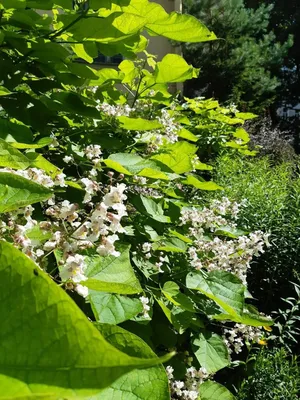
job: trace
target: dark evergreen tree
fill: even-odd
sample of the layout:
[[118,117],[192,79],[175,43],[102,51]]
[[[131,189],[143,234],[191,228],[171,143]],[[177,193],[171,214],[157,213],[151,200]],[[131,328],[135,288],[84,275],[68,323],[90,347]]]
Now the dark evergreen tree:
[[186,84],[185,93],[190,96],[201,95],[214,97],[223,102],[229,101],[237,104],[240,109],[260,112],[273,103],[278,89],[281,83],[280,76],[284,59],[293,43],[290,36],[280,43],[276,35],[270,27],[270,14],[273,6],[262,4],[255,8],[246,8],[244,0],[186,0],[184,4],[185,10],[200,19],[219,37],[218,41],[201,44],[187,44],[184,48],[184,54],[186,59],[195,66],[201,68],[200,76]]
[[271,12],[270,24],[280,42],[284,43],[291,34],[292,34],[294,43],[284,60],[284,65],[281,78],[283,82],[278,100],[279,103],[285,103],[294,105],[300,103],[300,4],[299,0],[289,0],[288,2],[283,0],[246,0],[246,5],[256,10],[263,3],[273,5]]

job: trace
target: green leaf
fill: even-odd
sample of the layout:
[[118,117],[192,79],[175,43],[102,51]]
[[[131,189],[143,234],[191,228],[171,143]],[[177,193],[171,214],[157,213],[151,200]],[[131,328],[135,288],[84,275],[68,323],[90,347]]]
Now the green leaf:
[[200,399],[203,400],[234,400],[235,398],[231,392],[226,388],[220,384],[216,382],[212,381],[207,381],[200,385],[199,389]]
[[1,320],[0,385],[1,389],[0,399],[32,399],[42,397],[49,399],[64,398],[80,398],[98,393],[102,389],[110,385],[121,376],[134,368],[147,367],[163,362],[154,356],[150,358],[141,358],[133,357],[123,353],[108,343],[66,293],[60,288],[30,259],[10,244],[2,241],[0,245],[0,271],[1,293],[0,312]]
[[177,132],[177,135],[182,138],[189,140],[193,142],[197,142],[198,141],[198,137],[191,132],[184,128],[181,129],[181,130]]
[[154,200],[149,197],[146,197],[141,195],[140,198],[142,204],[145,212],[153,219],[157,221],[162,222],[168,223],[171,222],[169,217],[164,215],[164,213],[161,202],[157,201]]
[[213,316],[214,319],[223,321],[224,320],[228,320],[247,325],[254,326],[272,326],[274,323],[274,321],[260,314],[254,306],[245,303],[242,315],[234,316],[226,314],[218,314]]
[[41,155],[41,154],[33,152],[28,152],[27,154],[27,158],[30,159],[30,166],[33,167],[41,169],[47,173],[49,175],[53,177],[54,176],[61,172],[61,170]]
[[163,15],[162,8],[161,6],[153,9],[151,21],[148,15],[148,22],[146,26],[147,29],[150,34],[154,34],[166,37],[173,40],[184,42],[202,42],[216,39],[216,36],[211,32],[197,19],[191,15],[181,14],[174,12],[170,14]]
[[26,0],[1,0],[1,3],[6,9],[13,8],[17,9],[18,8],[24,9],[26,6]]
[[117,117],[117,118],[121,124],[123,129],[131,130],[144,131],[157,129],[162,128],[162,125],[156,120],[149,120],[141,118],[131,118],[124,116],[119,116],[121,117]]
[[242,128],[238,128],[233,134],[234,137],[242,140],[244,144],[245,143],[248,143],[250,140],[250,138],[247,132]]
[[11,91],[10,91],[6,88],[2,86],[0,86],[0,96],[5,96],[11,94]]
[[247,232],[244,231],[236,228],[234,228],[231,226],[223,226],[219,228],[214,232],[216,234],[214,235],[224,236],[232,238],[237,238],[242,235],[245,235]]
[[185,236],[176,231],[170,229],[169,232],[172,235],[178,238],[187,243],[193,243],[193,240],[188,237]]
[[2,167],[6,167],[14,169],[25,169],[30,166],[30,160],[18,150],[13,147],[8,143],[1,139],[0,140],[0,166]]
[[244,296],[245,288],[239,279],[234,275],[230,273],[222,271],[214,271],[209,273],[205,276],[201,271],[187,274],[186,283],[188,288],[199,291],[206,296],[215,302],[230,315],[234,317],[242,314],[244,305]]
[[193,155],[197,152],[197,147],[194,145],[185,141],[181,141],[167,146],[166,145],[160,153],[155,155],[150,158],[153,160],[157,160],[164,164],[177,174],[181,174],[193,170],[193,165],[191,160]]
[[16,141],[20,142],[25,141],[31,143],[32,141],[33,135],[29,127],[26,126],[22,124],[18,121],[12,121],[5,119],[0,119],[0,137],[6,141],[11,142]]
[[128,60],[124,60],[119,64],[118,68],[124,73],[124,77],[122,80],[123,83],[130,83],[135,79],[138,74],[138,70],[137,70],[133,61]]
[[[159,170],[151,168],[143,168],[137,175],[152,179],[169,180],[169,176]],[[155,168],[157,168],[156,165]]]
[[[170,396],[167,377],[164,367],[162,365],[142,370],[135,370],[121,377],[97,396],[92,397],[90,400],[118,400],[122,399],[131,400],[169,400]],[[150,348],[142,339],[132,333],[125,330],[117,326],[110,326],[106,324],[96,325],[106,340],[115,347],[131,356],[137,357],[150,358],[156,357]]]
[[95,51],[96,53],[94,57],[90,56],[86,50],[86,45],[94,45],[93,43],[81,44],[83,43],[79,43],[71,46],[75,54],[80,58],[88,62],[89,63],[93,63],[93,59],[97,57],[97,49],[95,45]]
[[34,149],[41,148],[45,147],[49,145],[53,142],[53,139],[49,137],[43,137],[45,138],[41,138],[38,142],[30,144],[25,143],[13,142],[10,143],[12,147],[19,149]]
[[43,230],[38,226],[40,225],[35,225],[34,227],[26,231],[26,238],[27,236],[30,240],[40,242],[44,242],[47,240],[51,239],[52,235],[53,235],[52,232]]
[[135,299],[125,296],[101,292],[91,291],[89,293],[89,300],[91,304],[93,312],[95,316],[97,322],[116,325],[134,317],[143,311],[143,307],[141,302],[139,299]]
[[[169,178],[166,174],[161,171],[161,167],[156,162],[151,160],[145,159],[136,154],[126,153],[117,153],[115,154],[111,154],[108,159],[104,161],[106,165],[120,172],[128,175],[133,174],[147,177],[155,179],[160,179],[169,180]],[[121,171],[124,166],[125,170]]]
[[[89,41],[103,43],[110,43],[117,42],[138,32],[145,24],[146,20],[144,17],[128,13],[113,12],[114,13],[105,18],[99,17],[90,17],[85,19],[81,19],[68,28],[66,32],[72,35],[74,40],[83,41]],[[71,24],[77,17],[76,15],[72,15],[72,20],[69,15],[60,15],[59,20],[66,24]]]
[[229,356],[227,347],[221,337],[215,333],[206,331],[199,334],[199,336],[194,338],[192,342],[193,346],[193,350],[195,355],[201,366],[205,368],[210,375],[229,365]]
[[178,252],[185,253],[187,249],[187,246],[185,242],[180,239],[175,237],[171,238],[167,239],[168,240],[163,240],[163,243],[159,243],[159,242],[154,245],[153,244],[153,249],[156,250],[164,251],[169,252]]
[[102,256],[96,255],[86,257],[87,270],[85,274],[89,279],[80,283],[89,288],[97,291],[120,294],[131,294],[140,293],[142,289],[138,280],[136,277],[130,262],[129,253],[130,246],[123,245],[119,250],[121,255],[117,257],[113,256],[100,257]]
[[52,191],[43,186],[17,175],[10,173],[0,172],[0,213],[12,211],[25,206],[49,199],[53,195]]
[[167,54],[161,61],[157,63],[155,71],[154,76],[156,83],[184,82],[185,80],[195,78],[198,76],[198,70],[194,68],[185,61],[181,56],[174,54]]
[[195,177],[191,175],[188,175],[186,179],[182,180],[182,184],[183,183],[187,185],[192,186],[198,189],[203,190],[213,191],[216,190],[220,190],[224,189],[212,181],[206,182],[208,181],[201,181],[199,180]]
[[257,115],[256,115],[252,113],[237,113],[235,114],[237,118],[240,118],[244,120],[248,120],[250,119],[257,118]]
[[213,170],[213,167],[207,164],[201,162],[197,160],[194,164],[194,169],[201,170]]
[[133,175],[132,173],[125,168],[118,162],[111,159],[105,159],[103,161],[107,167],[112,169],[120,173],[122,173],[126,175]]
[[175,282],[169,281],[165,283],[163,287],[162,292],[167,299],[176,306],[180,307],[185,310],[193,313],[197,311],[196,310],[194,304],[190,298],[183,293],[181,292],[179,287]]

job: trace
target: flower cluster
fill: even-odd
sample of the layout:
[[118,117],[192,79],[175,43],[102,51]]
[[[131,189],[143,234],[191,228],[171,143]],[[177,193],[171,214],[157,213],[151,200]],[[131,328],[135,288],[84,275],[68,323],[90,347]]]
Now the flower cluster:
[[144,253],[144,257],[148,260],[150,259],[152,260],[154,264],[153,265],[154,269],[160,273],[164,272],[162,268],[165,262],[168,262],[168,257],[164,255],[164,253],[159,251],[158,255],[153,252],[152,249],[152,244],[148,242],[144,242],[142,246],[142,253]]
[[129,116],[134,110],[134,108],[132,108],[127,104],[121,104],[111,105],[105,102],[100,103],[100,101],[99,100],[97,107],[98,110],[102,112],[107,116],[112,117],[125,116]]
[[174,376],[173,374],[174,370],[171,366],[167,366],[166,370],[171,390],[171,399],[173,400],[177,399],[178,400],[197,400],[199,397],[199,386],[206,380],[210,377],[205,368],[202,367],[198,370],[193,367],[188,368],[186,372],[185,379],[184,381],[174,380]]
[[[245,283],[251,260],[256,256],[264,252],[264,246],[268,244],[268,234],[258,231],[245,235],[238,236],[230,233],[236,230],[236,220],[240,208],[239,204],[230,202],[227,198],[223,198],[221,201],[217,200],[213,201],[209,208],[205,207],[201,209],[194,208],[190,209],[183,209],[181,215],[181,224],[189,226],[189,235],[193,239],[193,243],[188,250],[188,255],[191,266],[197,269],[205,268],[207,271],[220,270],[230,272],[236,275]],[[224,231],[229,233],[230,238],[221,235]],[[213,234],[213,237],[207,236]]]
[[160,113],[155,119],[161,124],[161,128],[152,130],[145,133],[139,133],[136,135],[136,139],[141,142],[148,143],[148,152],[154,152],[158,150],[158,148],[165,144],[178,142],[178,134],[181,128],[180,124],[176,122],[176,119],[170,112],[167,108],[163,108]]
[[53,179],[48,175],[41,169],[35,168],[29,168],[25,170],[16,170],[8,168],[1,168],[0,173],[2,172],[6,172],[11,173],[17,175],[34,182],[38,184],[42,185],[48,188],[53,188],[54,186],[58,186],[63,187],[67,186],[65,183],[65,179],[66,175],[65,174],[61,172],[56,175],[54,179]]
[[245,342],[253,343],[252,342],[260,343],[264,343],[262,339],[264,335],[261,329],[262,328],[249,326],[242,324],[237,323],[230,329],[225,328],[223,331],[223,339],[227,347],[230,354],[234,352],[237,354],[241,352]]
[[[8,222],[2,221],[1,228],[2,235],[9,235],[13,238],[14,244],[35,261],[46,255],[55,251],[59,262],[59,274],[63,282],[70,281],[75,284],[74,288],[81,294],[85,296],[89,293],[87,289],[78,283],[86,280],[85,273],[86,265],[84,256],[80,253],[87,248],[95,248],[97,253],[103,256],[111,255],[116,257],[121,254],[115,249],[115,243],[119,238],[117,233],[123,233],[124,229],[121,224],[121,220],[127,213],[124,202],[127,198],[125,194],[126,185],[122,183],[115,186],[111,186],[100,202],[92,205],[92,209],[88,214],[77,205],[66,200],[57,202],[54,196],[49,200],[45,213],[48,219],[38,222],[31,217],[35,209],[30,206],[9,214]],[[87,177],[82,180],[86,187],[85,201],[98,190],[97,183],[90,181]],[[44,182],[42,178],[38,176],[39,183]],[[31,174],[32,170],[26,173]]]
[[149,302],[149,298],[145,297],[146,296],[142,296],[139,298],[142,304],[143,308],[143,316],[145,319],[149,319],[150,318],[149,313],[150,309]]

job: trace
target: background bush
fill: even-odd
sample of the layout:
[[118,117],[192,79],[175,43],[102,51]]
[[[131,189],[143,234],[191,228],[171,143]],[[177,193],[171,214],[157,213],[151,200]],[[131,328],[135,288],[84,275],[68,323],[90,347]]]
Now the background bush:
[[215,192],[213,196],[226,196],[230,199],[240,202],[244,199],[247,199],[246,205],[242,208],[239,217],[238,225],[250,230],[261,230],[271,232],[270,241],[271,245],[261,257],[253,262],[248,281],[250,290],[254,297],[261,299],[261,308],[266,314],[280,307],[280,297],[288,297],[291,292],[292,286],[289,281],[299,281],[300,269],[299,264],[300,248],[299,244],[300,230],[299,206],[300,200],[300,179],[296,169],[296,163],[286,162],[275,164],[267,157],[257,157],[249,158],[224,155],[216,159],[213,179],[225,189],[221,192]]
[[300,398],[298,396],[300,388],[300,370],[296,358],[289,358],[283,349],[279,349],[272,351],[264,350],[259,353],[252,368],[253,368],[249,378],[244,381],[240,390],[237,396],[237,400],[295,400]]

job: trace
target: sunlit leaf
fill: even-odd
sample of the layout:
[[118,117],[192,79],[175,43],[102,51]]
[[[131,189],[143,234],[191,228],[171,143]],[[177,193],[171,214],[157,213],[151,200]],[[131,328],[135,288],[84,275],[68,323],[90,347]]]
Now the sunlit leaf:
[[22,177],[12,173],[0,172],[0,213],[11,211],[32,204],[49,199],[52,195],[52,191],[45,187]]
[[229,356],[227,347],[224,342],[222,338],[218,335],[214,333],[208,331],[204,331],[194,338],[192,342],[193,346],[193,350],[195,355],[201,366],[205,368],[209,374],[214,373],[223,368],[229,365]]
[[139,281],[136,276],[130,262],[129,255],[129,246],[123,246],[119,249],[120,253],[119,257],[112,256],[114,255],[103,257],[96,254],[92,256],[86,257],[87,270],[85,275],[89,278],[85,281],[82,281],[81,284],[93,290],[104,292],[120,294],[134,294],[142,291]]
[[0,398],[7,399],[25,398],[32,399],[43,395],[50,399],[61,397],[71,398],[75,397],[79,398],[97,393],[102,389],[109,386],[122,375],[137,367],[145,367],[157,364],[161,361],[152,354],[152,358],[144,358],[132,357],[122,352],[108,343],[66,293],[52,280],[32,261],[9,243],[1,241],[0,246],[0,270],[1,292],[0,313],[2,321],[1,327],[0,384],[1,389]]

